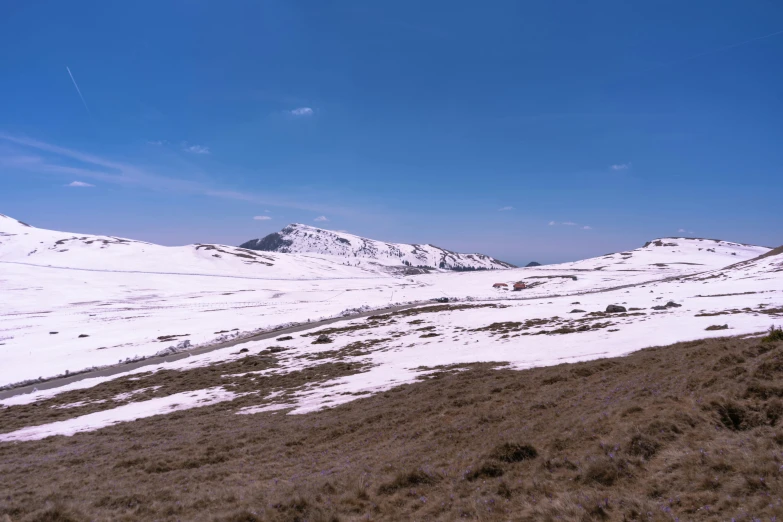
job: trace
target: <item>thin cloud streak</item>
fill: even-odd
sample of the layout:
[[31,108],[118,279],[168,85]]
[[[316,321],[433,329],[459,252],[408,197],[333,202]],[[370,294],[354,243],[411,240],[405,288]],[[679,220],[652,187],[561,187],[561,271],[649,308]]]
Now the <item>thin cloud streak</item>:
[[264,220],[269,220],[273,219],[269,216],[262,215],[260,216],[254,216],[253,220],[266,221]]
[[341,206],[331,206],[290,200],[283,196],[276,194],[263,195],[222,189],[207,183],[185,179],[168,177],[128,164],[118,162],[87,153],[58,146],[30,138],[10,135],[0,132],[0,142],[5,141],[29,149],[33,149],[66,159],[75,160],[85,165],[81,166],[64,165],[50,158],[42,156],[35,156],[25,153],[12,156],[0,154],[0,165],[6,168],[71,176],[77,178],[94,179],[121,185],[139,187],[159,191],[186,194],[196,194],[223,199],[242,201],[264,205],[272,205],[310,211],[346,215],[352,213]]
[[85,100],[75,79],[68,66],[66,66],[66,69],[75,87],[80,98],[84,105],[87,111],[91,116],[91,111],[87,105]]
[[80,181],[74,181],[67,185],[65,186],[72,187],[94,187],[95,185],[88,183]]
[[183,149],[187,152],[193,153],[196,154],[210,154],[210,150],[209,147],[197,145],[193,145],[191,146],[187,146]]
[[555,221],[551,221],[547,224],[550,226],[555,226],[559,225],[568,226],[573,226],[581,228],[583,230],[590,230],[594,229],[591,226],[587,225],[581,225],[578,223],[573,222],[569,221],[561,222],[559,223]]

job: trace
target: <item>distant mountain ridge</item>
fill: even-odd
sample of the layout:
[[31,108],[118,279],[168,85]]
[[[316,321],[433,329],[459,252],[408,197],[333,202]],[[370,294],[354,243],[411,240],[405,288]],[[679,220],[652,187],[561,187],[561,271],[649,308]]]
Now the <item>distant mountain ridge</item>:
[[244,243],[239,247],[254,250],[284,253],[313,253],[338,256],[348,258],[360,258],[391,266],[406,266],[422,268],[462,271],[517,268],[516,266],[484,254],[476,253],[470,254],[458,253],[429,244],[404,244],[383,242],[346,233],[327,230],[307,225],[294,223],[287,226],[280,231]]

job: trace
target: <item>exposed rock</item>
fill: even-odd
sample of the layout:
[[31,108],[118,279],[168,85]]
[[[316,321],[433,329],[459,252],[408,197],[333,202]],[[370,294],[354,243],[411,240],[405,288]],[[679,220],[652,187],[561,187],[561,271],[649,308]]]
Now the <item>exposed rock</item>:
[[541,263],[535,262],[536,261],[532,261],[525,266],[527,267],[534,267],[541,266]]
[[323,334],[318,336],[318,338],[311,344],[326,344],[331,343],[334,341],[326,335],[324,334]]
[[284,336],[276,339],[276,340],[280,342],[285,341],[291,340],[294,338],[291,336]]
[[583,313],[586,311],[584,310],[578,309],[574,309],[569,313]]
[[671,308],[681,307],[682,305],[676,303],[672,301],[668,301],[666,305],[661,305],[653,306],[652,309],[655,310],[665,310]]
[[608,305],[605,311],[607,313],[622,313],[627,311],[625,307],[617,305]]
[[708,331],[722,330],[726,330],[729,328],[727,324],[723,324],[725,325],[714,325],[708,326],[708,327],[704,329]]
[[85,338],[90,336],[87,334],[81,334],[77,337],[80,338]]

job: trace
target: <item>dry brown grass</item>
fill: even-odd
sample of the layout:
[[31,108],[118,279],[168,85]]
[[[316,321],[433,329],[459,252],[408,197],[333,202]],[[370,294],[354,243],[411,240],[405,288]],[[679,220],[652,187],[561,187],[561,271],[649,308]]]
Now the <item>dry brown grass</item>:
[[88,433],[33,442],[0,444],[0,522],[6,514],[12,521],[155,520],[276,521],[417,520],[630,521],[710,520],[767,521],[783,516],[783,342],[732,338],[690,342],[637,352],[626,357],[520,371],[497,369],[491,364],[475,364],[462,371],[442,371],[420,382],[317,413],[294,416],[278,414],[234,415],[247,399],[135,421]]

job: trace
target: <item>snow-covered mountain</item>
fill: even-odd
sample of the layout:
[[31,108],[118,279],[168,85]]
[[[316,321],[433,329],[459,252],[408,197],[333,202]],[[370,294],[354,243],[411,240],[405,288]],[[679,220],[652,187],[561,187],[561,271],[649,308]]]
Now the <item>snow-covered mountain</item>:
[[483,254],[461,254],[432,245],[389,243],[365,238],[342,232],[336,232],[301,224],[291,224],[280,231],[242,244],[240,248],[269,252],[292,253],[313,253],[371,260],[380,264],[391,266],[403,265],[416,267],[462,271],[467,270],[500,269],[515,268],[515,266]]
[[197,244],[181,246],[165,246],[124,238],[54,231],[33,227],[10,217],[0,214],[0,263],[10,263],[57,268],[111,272],[131,272],[169,274],[182,274],[277,279],[361,278],[375,275],[379,271],[366,266],[362,267],[349,266],[340,258],[315,254],[284,255],[273,253],[264,253],[231,246],[212,244]]

